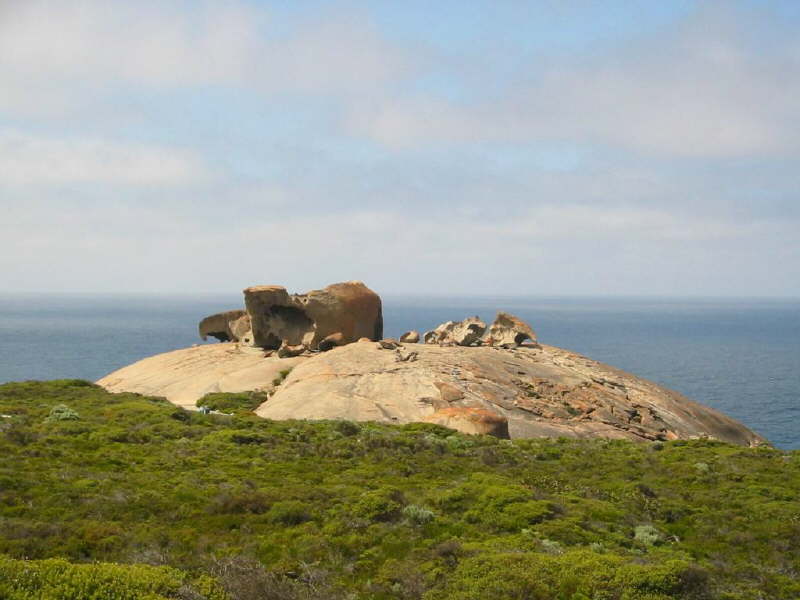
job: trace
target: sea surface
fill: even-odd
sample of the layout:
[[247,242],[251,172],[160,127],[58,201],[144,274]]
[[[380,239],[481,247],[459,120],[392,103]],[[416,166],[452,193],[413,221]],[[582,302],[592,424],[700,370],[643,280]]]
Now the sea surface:
[[[478,315],[488,322],[499,309],[510,311],[531,323],[541,342],[573,350],[676,390],[697,401],[729,414],[784,449],[800,449],[800,300],[520,298],[488,297],[472,298],[418,297],[384,297],[385,335],[395,337],[412,328],[424,332],[444,321]],[[93,380],[148,355],[197,344],[197,322],[208,314],[242,306],[241,297],[237,296],[44,296],[0,295],[0,382],[35,379],[78,378]]]

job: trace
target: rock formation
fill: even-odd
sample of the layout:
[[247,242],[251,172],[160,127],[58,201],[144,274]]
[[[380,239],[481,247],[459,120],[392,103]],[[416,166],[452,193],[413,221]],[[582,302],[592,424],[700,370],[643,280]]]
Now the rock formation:
[[[501,312],[489,327],[477,317],[445,323],[424,335],[425,344],[419,344],[416,332],[405,333],[400,340],[383,338],[381,299],[361,282],[345,282],[303,294],[288,294],[282,286],[256,286],[244,290],[246,311],[230,311],[205,318],[199,325],[200,335],[240,342],[204,345],[150,357],[108,375],[97,382],[110,391],[128,391],[161,396],[188,408],[207,392],[265,390],[272,394],[256,411],[259,416],[274,419],[343,419],[397,423],[432,422],[461,431],[507,437],[602,437],[644,441],[710,437],[741,445],[758,445],[766,441],[732,419],[655,384],[565,350],[538,344],[532,327],[515,316]],[[276,376],[293,367],[287,378],[275,389]]]
[[440,325],[434,330],[426,332],[424,336],[424,341],[428,344],[451,345],[468,346],[478,341],[486,330],[486,324],[476,316],[468,318],[458,322],[449,321]]
[[536,342],[536,335],[529,325],[517,317],[505,312],[498,312],[495,320],[489,328],[486,343],[497,346],[508,347],[518,346],[527,341]]
[[242,333],[240,320],[247,317],[245,310],[231,310],[208,316],[199,322],[198,328],[200,337],[205,341],[209,335],[222,342],[233,341],[239,341],[240,337],[236,333]]
[[97,383],[111,391],[128,391],[162,396],[182,406],[190,406],[206,393],[217,391],[271,390],[277,373],[293,366],[290,374],[256,413],[270,419],[343,419],[397,423],[432,421],[473,434],[482,422],[483,432],[499,431],[491,419],[476,419],[469,416],[486,413],[440,411],[451,408],[480,409],[507,421],[509,437],[602,437],[643,441],[710,437],[741,445],[758,445],[765,440],[729,417],[691,401],[677,393],[569,351],[545,345],[512,348],[448,346],[416,344],[385,349],[374,343],[355,343],[293,358],[263,357],[262,351],[231,343],[199,346],[151,357],[106,376]]
[[420,334],[415,330],[411,330],[401,335],[399,342],[403,343],[418,343],[420,339]]
[[221,341],[234,341],[269,349],[303,345],[306,349],[317,350],[320,343],[328,337],[325,347],[332,348],[333,335],[337,335],[335,346],[357,341],[361,336],[376,340],[382,337],[383,324],[381,298],[361,282],[351,281],[331,285],[321,290],[313,290],[305,294],[290,294],[281,286],[255,286],[244,289],[245,310],[234,310],[208,316],[199,323],[200,337],[205,340],[209,334]]
[[441,409],[424,418],[425,422],[432,423],[460,431],[464,433],[490,435],[501,438],[509,439],[508,419],[494,412],[484,409],[453,406]]
[[425,333],[424,338],[425,343],[429,344],[466,346],[483,345],[506,347],[515,347],[527,342],[536,345],[536,337],[534,331],[527,323],[515,316],[505,312],[498,312],[495,320],[488,329],[485,323],[477,317],[468,318],[458,322],[449,321],[440,325],[435,329]]

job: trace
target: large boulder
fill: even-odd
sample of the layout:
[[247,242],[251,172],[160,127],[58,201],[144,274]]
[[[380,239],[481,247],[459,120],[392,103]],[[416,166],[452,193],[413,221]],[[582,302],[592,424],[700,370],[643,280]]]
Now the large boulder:
[[231,310],[211,315],[201,320],[198,326],[199,335],[205,341],[209,335],[215,338],[222,342],[235,341],[239,341],[241,335],[245,333],[249,327],[245,326],[242,320],[247,316],[245,310]]
[[497,313],[496,319],[489,328],[486,339],[486,344],[506,347],[518,346],[526,341],[536,342],[536,336],[532,328],[524,321],[513,315],[502,311]]
[[311,291],[305,294],[288,294],[285,288],[278,286],[255,286],[244,289],[245,305],[251,323],[253,344],[260,347],[277,349],[283,345],[288,346],[303,345],[309,348],[317,348],[318,344],[328,336],[335,333],[341,333],[341,343],[352,343],[364,336],[377,341],[383,333],[382,307],[380,297],[361,282],[352,281],[330,285],[323,289]]

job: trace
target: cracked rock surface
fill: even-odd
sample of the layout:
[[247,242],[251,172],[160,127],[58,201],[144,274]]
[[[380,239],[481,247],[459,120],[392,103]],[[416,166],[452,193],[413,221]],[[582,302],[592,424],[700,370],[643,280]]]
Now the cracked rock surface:
[[434,413],[448,407],[482,408],[507,419],[510,437],[599,437],[638,440],[665,440],[706,436],[744,445],[759,444],[764,440],[731,418],[655,384],[571,352],[551,346],[509,348],[418,345],[411,346],[417,354],[415,361],[397,361],[394,353],[369,344],[354,344],[335,349],[299,364],[271,398],[257,409],[257,415],[274,419],[293,418],[371,420],[404,423],[429,419]]
[[511,348],[449,346],[411,344],[388,350],[375,343],[353,343],[312,355],[286,359],[268,358],[250,348],[233,344],[217,344],[189,348],[149,358],[104,377],[98,383],[111,391],[131,391],[162,396],[185,407],[209,391],[240,391],[270,388],[277,372],[293,366],[293,370],[256,413],[270,419],[341,419],[403,423],[422,421],[439,422],[468,433],[476,433],[475,419],[469,415],[498,416],[498,426],[507,421],[509,437],[601,437],[641,441],[681,439],[706,436],[745,446],[762,444],[765,440],[731,418],[644,379],[562,349],[546,345]]

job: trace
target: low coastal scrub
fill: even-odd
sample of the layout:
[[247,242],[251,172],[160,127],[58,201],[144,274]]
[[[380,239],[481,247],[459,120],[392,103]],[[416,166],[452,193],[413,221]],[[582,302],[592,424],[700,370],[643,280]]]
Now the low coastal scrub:
[[86,381],[6,383],[0,390],[0,598],[120,598],[236,600],[325,599],[536,600],[796,599],[800,592],[800,452],[743,448],[706,440],[642,444],[604,440],[505,440],[460,434],[428,423],[398,426],[344,422],[263,421],[246,411],[259,399],[244,395],[217,395],[215,407],[226,415],[183,411],[161,399],[129,394],[109,394]]

